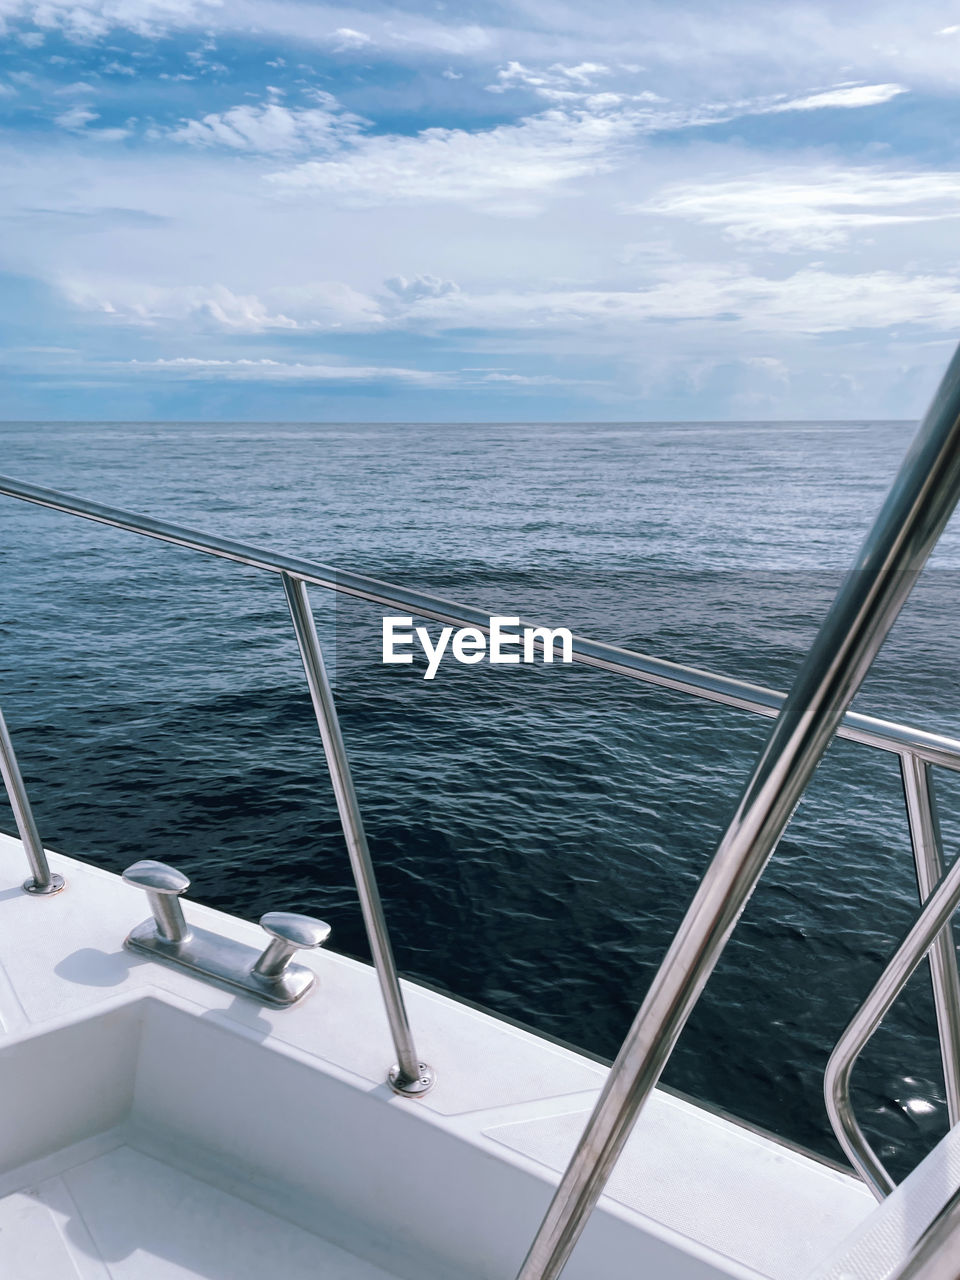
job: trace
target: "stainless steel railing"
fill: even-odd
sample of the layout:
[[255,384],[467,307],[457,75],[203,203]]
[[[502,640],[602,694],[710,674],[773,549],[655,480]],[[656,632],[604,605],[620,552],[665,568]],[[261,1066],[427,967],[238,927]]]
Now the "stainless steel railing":
[[[949,930],[949,920],[960,902],[960,859],[956,859],[927,899],[916,920],[878,980],[839,1039],[827,1064],[824,1083],[826,1105],[834,1129],[847,1155],[880,1200],[894,1189],[895,1184],[866,1139],[856,1120],[850,1097],[850,1078],[857,1058],[924,957]],[[949,941],[955,957],[951,936]]]
[[[643,1105],[656,1084],[677,1039],[808,782],[834,734],[895,753],[900,757],[921,894],[925,894],[935,870],[936,822],[924,767],[935,764],[960,771],[960,741],[847,710],[960,495],[960,357],[957,353],[852,572],[842,586],[789,695],[580,637],[573,641],[573,660],[655,685],[777,719],[746,787],[736,812],[614,1064],[597,1105],[517,1279],[554,1280],[561,1272]],[[489,616],[474,608],[353,573],[262,550],[0,476],[0,493],[281,575],[292,614],[341,815],[402,1073],[420,1064],[413,1047],[363,830],[305,590],[308,583],[438,621],[489,631]],[[960,1099],[956,956],[944,946],[933,979],[952,1109]]]
[[50,895],[58,892],[64,888],[63,877],[51,871],[29,801],[27,793],[6,724],[0,710],[0,772],[13,812],[32,874],[22,887],[26,892],[42,895]]
[[419,1060],[407,1016],[378,889],[331,688],[326,673],[306,586],[301,580],[283,572],[281,577],[294,626],[310,693],[320,731],[356,886],[358,890],[364,923],[398,1059],[389,1072],[390,1083],[397,1092],[413,1096],[426,1092],[434,1082],[434,1073],[429,1065]]
[[[960,1121],[960,977],[958,973],[956,944],[952,924],[948,920],[935,938],[929,957],[939,1035],[949,1122],[952,1127]],[[919,896],[922,904],[928,900],[944,874],[945,866],[942,841],[936,805],[932,768],[912,753],[903,753],[900,758],[902,782],[917,876]]]

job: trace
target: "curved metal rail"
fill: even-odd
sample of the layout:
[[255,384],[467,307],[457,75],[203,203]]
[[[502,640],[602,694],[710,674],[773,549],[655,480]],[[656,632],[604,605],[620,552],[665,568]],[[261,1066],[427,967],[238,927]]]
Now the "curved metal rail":
[[916,920],[878,980],[839,1039],[827,1064],[824,1081],[826,1107],[836,1134],[849,1158],[879,1199],[884,1198],[896,1185],[865,1137],[855,1117],[850,1096],[850,1078],[856,1060],[910,978],[943,931],[960,902],[960,859],[957,859],[924,905]]

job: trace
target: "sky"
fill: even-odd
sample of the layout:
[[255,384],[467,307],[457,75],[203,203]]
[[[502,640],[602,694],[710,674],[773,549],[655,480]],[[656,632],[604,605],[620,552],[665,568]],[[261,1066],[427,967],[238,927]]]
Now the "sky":
[[606,0],[603,6],[547,0],[330,4],[269,0],[0,0],[0,419],[181,419],[454,421],[915,418],[923,412],[960,332],[960,1],[795,3],[791,0]]

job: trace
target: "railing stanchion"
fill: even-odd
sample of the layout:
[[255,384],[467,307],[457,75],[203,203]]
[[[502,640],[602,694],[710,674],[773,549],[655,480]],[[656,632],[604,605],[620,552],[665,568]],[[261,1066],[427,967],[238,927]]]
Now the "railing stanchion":
[[[939,1035],[949,1122],[951,1127],[960,1121],[960,981],[952,922],[947,921],[930,951],[929,960]],[[945,868],[931,767],[912,753],[906,752],[900,758],[903,786],[921,904],[926,902],[943,876]]]
[[331,687],[327,676],[306,587],[303,581],[284,572],[281,576],[295,630],[357,888],[367,935],[379,981],[398,1060],[390,1073],[390,1083],[397,1092],[406,1095],[422,1095],[431,1087],[434,1077],[431,1068],[419,1060],[409,1024],[380,898]]
[[33,814],[8,730],[0,710],[0,772],[33,876],[23,883],[24,890],[35,895],[48,896],[59,892],[64,888],[65,882],[62,876],[51,871]]
[[742,912],[807,785],[960,497],[960,353],[958,349],[880,512],[811,647],[740,798],[737,808],[611,1069],[604,1088],[516,1280],[555,1280],[563,1269],[620,1154]]

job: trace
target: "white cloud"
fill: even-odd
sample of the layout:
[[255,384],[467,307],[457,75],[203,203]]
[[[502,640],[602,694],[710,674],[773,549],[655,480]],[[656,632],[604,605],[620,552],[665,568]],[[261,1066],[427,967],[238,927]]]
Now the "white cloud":
[[565,66],[559,63],[553,64],[550,71],[582,85],[588,85],[599,75],[610,75],[610,68],[602,64],[585,61],[573,66]]
[[96,89],[90,84],[83,81],[79,81],[64,85],[56,88],[52,91],[55,96],[73,96],[94,93]]
[[267,381],[364,382],[396,381],[424,387],[443,387],[451,385],[453,380],[449,375],[432,371],[398,367],[371,365],[363,366],[279,361],[267,358],[255,359],[222,359],[191,357],[156,358],[149,361],[133,360],[128,363],[133,368],[155,370],[195,377],[227,378],[233,380]]
[[877,0],[871,4],[831,5],[824,0],[742,1],[733,17],[725,6],[685,6],[658,0],[639,5],[613,0],[600,11],[560,0],[526,0],[521,4],[481,8],[481,22],[464,23],[461,5],[431,5],[419,14],[400,0],[349,6],[332,0],[55,0],[0,0],[0,21],[25,22],[87,42],[119,29],[154,37],[187,30],[255,34],[260,39],[329,47],[335,31],[365,36],[380,53],[392,58],[422,52],[482,60],[485,66],[511,58],[525,63],[548,59],[553,66],[572,69],[585,65],[614,67],[618,72],[642,65],[676,88],[676,97],[696,88],[737,85],[737,92],[756,94],[796,89],[805,82],[840,76],[941,84],[951,90],[956,87],[956,68],[942,0],[919,0],[907,10],[901,0]]
[[[586,95],[583,100],[585,108],[592,112],[605,112],[614,109],[625,101],[624,95],[611,92],[603,92]],[[644,94],[643,101],[657,101],[656,95]]]
[[84,106],[77,105],[55,117],[55,123],[61,127],[73,131],[82,131],[87,125],[100,118],[98,113]]
[[460,290],[454,282],[429,275],[419,275],[411,279],[399,276],[389,278],[384,282],[386,287],[401,300],[408,303],[427,297],[442,297]]
[[858,108],[881,105],[908,91],[904,86],[890,83],[835,88],[767,107],[764,111],[769,113],[793,111],[841,108]]
[[486,86],[488,91],[494,93],[504,93],[513,88],[526,88],[548,101],[556,103],[571,102],[583,100],[592,87],[597,77],[611,75],[610,69],[605,65],[586,61],[570,66],[556,63],[545,69],[532,69],[514,59],[498,71],[495,83]]
[[590,63],[551,68],[544,78],[513,62],[502,75],[541,85],[546,96],[558,101],[577,100],[485,131],[430,127],[415,136],[361,134],[355,124],[333,139],[347,144],[327,158],[307,160],[296,167],[268,175],[268,180],[281,190],[330,193],[348,204],[368,206],[397,203],[454,201],[512,214],[535,212],[544,194],[557,192],[574,180],[605,173],[632,153],[643,136],[724,122],[744,115],[837,107],[866,107],[886,100],[901,88],[893,85],[846,87],[786,102],[782,98],[676,107],[665,103],[650,91],[629,95],[550,87],[556,83],[583,85],[607,68]]
[[748,307],[753,296],[757,302],[749,317],[750,326],[760,329],[815,333],[837,332],[859,328],[885,328],[901,324],[915,324],[931,330],[955,332],[960,324],[960,278],[953,274],[913,275],[886,270],[846,275],[810,267],[784,280],[732,281],[728,292],[735,304],[738,293]]
[[[635,364],[695,350],[781,361],[795,371],[844,349],[862,373],[860,350],[886,351],[897,323],[946,334],[956,322],[956,261],[949,241],[960,202],[952,175],[921,188],[892,150],[860,148],[873,122],[855,113],[893,101],[903,85],[917,90],[916,115],[933,109],[918,63],[863,39],[822,57],[841,16],[821,5],[804,29],[791,0],[765,11],[748,1],[724,33],[714,8],[657,7],[642,44],[623,0],[590,16],[568,5],[555,26],[532,18],[556,0],[533,0],[511,10],[516,44],[506,39],[501,8],[483,9],[484,30],[464,55],[439,50],[439,37],[463,38],[456,6],[429,10],[443,28],[381,3],[337,9],[301,0],[233,0],[220,8],[181,3],[196,28],[167,50],[197,49],[214,26],[224,56],[236,52],[220,33],[256,30],[258,94],[245,96],[246,84],[167,86],[174,111],[193,116],[167,131],[165,144],[90,154],[104,120],[73,118],[74,133],[0,138],[12,210],[38,210],[5,221],[3,258],[42,280],[76,279],[75,300],[113,325],[139,325],[137,334],[105,333],[96,315],[67,317],[70,324],[127,356],[273,356],[277,366],[337,366],[315,335],[331,329],[360,335],[403,329],[402,357],[374,338],[350,344],[357,367],[422,363],[417,352],[445,332],[443,360],[506,366],[471,375],[491,385],[534,389],[547,372],[600,372],[616,380]],[[406,60],[418,75],[368,73],[351,91],[377,118],[377,131],[348,123],[340,107],[297,96],[306,85],[320,83],[333,32],[357,30],[371,41],[347,61]],[[55,116],[79,102],[114,123],[116,95],[150,91],[103,68],[111,57],[144,71],[158,64],[118,52],[79,50],[59,78],[92,80],[99,96],[54,98],[44,77],[23,97]],[[523,70],[522,93],[485,101],[505,124],[408,132],[426,102],[441,125],[463,124],[482,86],[509,57]],[[681,146],[648,145],[651,134],[769,112],[762,150],[750,148],[755,131],[723,130]],[[72,8],[139,21],[163,7],[135,0],[73,1]],[[766,249],[840,250],[854,236],[854,254],[829,256],[830,269],[765,256]],[[871,184],[834,166],[850,147],[885,171]],[[909,22],[946,56],[957,48],[922,8]],[[806,336],[848,326],[878,331],[855,342],[810,342]],[[551,216],[505,228],[483,214],[532,212],[548,206]],[[847,110],[840,135],[812,127],[817,112]],[[521,351],[569,354],[570,364],[513,363]],[[281,76],[286,95],[271,105],[262,81]],[[284,72],[263,66],[278,48],[289,60]],[[772,385],[778,368],[758,363],[749,368]],[[619,200],[641,212],[628,219],[613,213]],[[150,49],[138,41],[110,40],[121,49]],[[280,28],[293,34],[290,43],[269,43]],[[645,246],[628,260],[625,241]],[[323,52],[311,60],[306,38]],[[411,43],[421,22],[424,44]],[[239,378],[252,366],[230,365]]]
[[785,385],[789,384],[790,378],[790,371],[784,361],[771,356],[748,356],[743,359],[743,364],[760,372],[769,380]]
[[[611,69],[602,64],[585,61],[572,67],[557,63],[547,68],[532,68],[514,60],[498,71],[495,83],[485,86],[489,92],[501,94],[513,88],[526,88],[547,101],[561,106],[581,103],[591,110],[607,109],[620,104],[666,102],[663,97],[648,90],[637,92],[634,88],[598,91],[596,77],[612,75]],[[659,123],[654,116],[649,122],[651,127],[673,128],[728,120],[744,115],[843,108],[850,109],[881,105],[906,92],[905,86],[893,83],[877,84],[843,84],[791,99],[782,94],[737,102],[705,104],[666,111]]]
[[282,154],[305,150],[333,151],[356,135],[364,123],[361,118],[343,110],[331,95],[320,92],[318,107],[299,109],[288,108],[274,101],[258,105],[239,105],[221,113],[211,113],[200,119],[185,119],[173,129],[155,131],[154,135],[169,141],[204,147],[224,146],[235,150],[268,154]]
[[301,328],[326,329],[343,329],[356,332],[376,329],[384,324],[384,315],[375,299],[343,282],[323,281],[290,286],[276,286],[270,290],[269,299],[293,314]]
[[462,292],[437,298],[419,298],[407,311],[404,323],[427,330],[472,327],[502,331],[604,332],[620,336],[642,325],[667,321],[723,322],[725,329],[743,333],[818,334],[859,328],[880,329],[906,323],[920,325],[929,330],[951,332],[960,327],[960,279],[955,275],[911,275],[884,270],[854,274],[834,273],[811,266],[781,280],[730,266],[685,262],[670,267],[646,285],[632,289],[496,290],[482,294]]
[[[454,11],[447,22],[413,12],[405,7],[376,6],[367,12],[335,3],[270,0],[0,0],[0,33],[5,21],[28,22],[44,30],[59,30],[72,40],[86,44],[123,29],[148,38],[157,38],[179,31],[239,33],[246,37],[255,32],[259,38],[325,45],[340,39],[342,48],[374,47],[433,51],[448,55],[477,55],[489,50],[495,39],[485,27],[461,24]],[[348,24],[361,14],[370,31],[359,31]]]
[[336,48],[342,51],[371,47],[374,43],[370,36],[363,32],[346,27],[337,28],[331,35]]
[[269,175],[268,180],[279,190],[290,192],[328,192],[351,204],[370,206],[406,202],[460,202],[508,213],[528,213],[536,210],[539,197],[577,179],[608,170],[619,147],[634,137],[635,123],[626,116],[547,111],[514,124],[472,133],[461,129],[430,128],[413,137],[390,135],[357,137],[349,149],[327,160],[309,160],[294,168]]
[[156,287],[145,286],[126,281],[100,285],[74,280],[64,280],[60,286],[70,302],[77,307],[111,316],[127,323],[152,324],[165,321],[197,320],[233,332],[258,333],[278,329],[297,329],[298,322],[283,314],[272,314],[256,295],[235,293],[221,285]]
[[54,117],[55,124],[77,135],[98,143],[107,143],[120,141],[128,137],[132,131],[129,127],[120,127],[91,129],[87,127],[100,118],[99,113],[86,106],[79,104]]
[[[484,374],[481,380],[484,383],[496,383],[517,386],[525,386],[538,387],[552,385],[567,385],[575,380],[564,379],[551,375],[527,375],[495,371]],[[579,385],[584,380],[576,380]]]
[[[421,15],[412,16],[408,10],[396,9],[384,16],[377,42],[381,47],[391,49],[395,52],[404,47],[412,51],[420,49],[432,53],[469,57],[488,57],[496,41],[496,34],[488,28],[474,24],[464,25],[436,22]],[[456,13],[455,7],[451,5],[451,12]],[[374,17],[372,13],[367,15],[368,20]]]
[[112,317],[115,321],[135,325],[158,326],[189,323],[200,329],[253,334],[287,330],[334,330],[365,331],[382,325],[383,317],[377,302],[347,285],[336,281],[274,288],[267,302],[257,294],[236,292],[222,285],[191,285],[151,286],[128,281],[93,281],[68,278],[60,282],[60,288],[74,306]]
[[632,211],[663,214],[720,227],[735,239],[760,242],[785,250],[836,247],[855,233],[892,225],[950,219],[960,217],[960,172],[928,171],[889,172],[877,169],[816,169],[792,167],[732,181],[696,182],[672,186]]
[[222,7],[222,0],[0,0],[0,18],[27,20],[43,30],[61,29],[71,38],[86,41],[103,37],[115,29],[126,29],[147,37],[161,35],[170,28],[198,25],[213,18]]
[[496,335],[572,335],[580,345],[592,334],[599,343],[636,341],[641,333],[659,334],[668,321],[676,338],[686,327],[742,343],[761,335],[803,335],[915,325],[930,333],[952,333],[960,326],[960,279],[956,272],[931,273],[884,270],[842,272],[811,265],[782,278],[735,264],[714,264],[685,260],[664,263],[652,258],[643,280],[631,287],[463,288],[438,277],[392,278],[385,283],[390,295],[382,304],[347,285],[331,283],[275,288],[265,297],[217,286],[147,287],[120,280],[112,285],[70,281],[61,286],[73,305],[101,313],[115,322],[171,330],[189,326],[199,333],[249,334],[334,331],[365,333],[394,329],[427,335],[469,329]]
[[179,356],[149,360],[130,360],[126,365],[136,370],[156,371],[188,378],[252,381],[340,383],[365,383],[394,382],[422,388],[448,389],[458,386],[480,386],[494,384],[515,388],[571,385],[581,380],[567,379],[547,374],[525,374],[495,370],[470,370],[436,371],[394,366],[340,364],[312,362],[280,361],[270,358],[211,358]]

